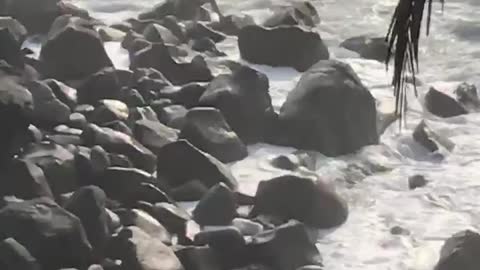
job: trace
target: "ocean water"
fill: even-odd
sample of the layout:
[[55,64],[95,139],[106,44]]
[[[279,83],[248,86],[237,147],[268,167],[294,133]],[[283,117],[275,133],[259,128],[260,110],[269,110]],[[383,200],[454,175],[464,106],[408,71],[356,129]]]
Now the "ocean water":
[[[480,0],[448,0],[442,14],[440,4],[436,2],[432,25],[432,35],[421,42],[419,79],[425,84],[420,89],[420,97],[410,96],[408,117],[405,128],[401,132],[396,124],[390,126],[383,135],[379,145],[366,147],[357,153],[333,159],[316,154],[316,171],[300,171],[296,173],[316,176],[331,185],[348,201],[350,210],[348,221],[338,228],[321,232],[317,245],[324,258],[326,269],[345,270],[431,270],[436,263],[440,247],[445,239],[457,231],[468,229],[479,230],[480,223],[480,117],[478,113],[446,119],[439,119],[426,112],[422,106],[422,96],[431,84],[444,91],[451,91],[461,82],[468,82],[480,85]],[[354,53],[339,48],[338,44],[347,38],[362,34],[384,36],[397,0],[313,0],[322,20],[318,30],[334,57],[350,63],[377,100],[380,112],[391,113],[393,97],[389,84],[391,76],[386,70],[384,64],[374,61],[361,59]],[[242,190],[253,194],[259,181],[289,173],[269,166],[269,160],[277,155],[292,153],[295,149],[258,144],[250,147],[250,157],[230,166],[240,182]],[[155,4],[155,0],[70,0],[90,11],[92,15],[108,23],[118,22],[133,16]],[[274,105],[278,109],[301,75],[290,68],[275,68],[253,65],[269,76],[271,83],[271,93]],[[219,4],[224,13],[240,12],[252,15],[259,22],[272,12],[272,7],[287,4],[294,0],[220,0]],[[423,118],[445,144],[440,154],[430,154],[414,141],[411,136],[413,129]],[[117,42],[106,43],[107,49],[117,67],[128,67],[128,57]],[[240,60],[235,38],[230,38],[218,46],[232,59]],[[420,173],[430,181],[426,187],[409,191],[407,177]],[[409,232],[402,235],[392,235],[390,230],[398,225]]]

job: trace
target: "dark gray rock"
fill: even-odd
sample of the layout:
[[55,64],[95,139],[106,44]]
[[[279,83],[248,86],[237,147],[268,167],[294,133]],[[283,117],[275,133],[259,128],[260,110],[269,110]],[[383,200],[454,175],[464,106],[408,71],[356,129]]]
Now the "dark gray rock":
[[7,28],[12,35],[19,44],[22,44],[25,40],[26,39],[28,34],[27,30],[24,25],[21,24],[17,19],[10,17],[0,17],[0,28]]
[[283,7],[277,8],[271,16],[264,21],[263,26],[268,27],[288,26],[301,25],[299,26],[314,27],[321,22],[320,20],[318,12],[311,2],[307,1],[300,2],[294,3],[290,6]]
[[346,40],[339,45],[339,46],[358,53],[362,58],[376,60],[382,62],[386,60],[388,49],[388,43],[386,42],[384,37],[377,37],[359,36],[357,37],[353,37]]
[[247,26],[251,25],[255,25],[255,21],[251,16],[244,14],[239,15],[234,14],[230,15],[226,15],[221,21],[217,22],[213,22],[208,25],[215,30],[223,33],[227,35],[236,36],[238,35],[241,29]]
[[71,109],[57,98],[52,90],[47,83],[36,81],[29,84],[28,88],[32,95],[33,96],[34,104],[33,120],[36,124],[40,126],[44,125],[48,126],[62,124],[68,122],[71,111]]
[[70,107],[71,110],[74,110],[78,104],[78,99],[77,90],[59,81],[52,79],[48,79],[43,81],[43,82],[47,84],[53,92],[57,99],[59,99],[61,102]]
[[201,200],[202,197],[207,193],[209,189],[208,188],[202,181],[197,180],[193,180],[185,183],[175,188],[171,189],[170,193],[173,199],[177,201],[184,202],[192,202]]
[[424,147],[429,151],[431,152],[435,152],[440,149],[439,148],[438,144],[432,136],[432,132],[425,122],[425,121],[422,120],[417,126],[414,131],[412,135],[413,139]]
[[220,270],[222,269],[218,258],[214,251],[209,247],[205,246],[201,247],[191,246],[186,247],[180,247],[174,252],[179,259],[186,270]]
[[276,67],[279,66],[291,67],[302,72],[307,70],[320,60],[324,60],[329,59],[329,51],[318,33],[310,31],[294,26],[285,26],[273,28],[266,28],[259,26],[253,25],[242,28],[238,36],[238,44],[242,58],[252,63],[268,65]]
[[180,88],[166,88],[160,92],[159,96],[162,98],[166,98],[171,100],[177,104],[180,104],[188,108],[192,108],[193,107],[198,106],[200,98],[206,90],[206,86],[196,83],[190,83],[185,85]]
[[27,0],[18,0],[14,1],[3,1],[0,7],[0,15],[7,15],[15,18],[23,24],[31,34],[38,33],[43,33],[47,32],[56,17],[61,15],[61,12],[59,4],[60,0],[43,0],[39,1]]
[[260,182],[255,198],[255,204],[250,214],[253,217],[260,215],[265,215],[272,216],[281,220],[286,221],[293,219],[300,221],[310,226],[318,228],[329,228],[338,226],[344,223],[348,216],[348,207],[343,199],[336,193],[328,187],[323,182],[292,175],[285,175],[270,180]]
[[466,108],[470,111],[472,111],[476,112],[480,106],[480,100],[478,96],[477,89],[475,85],[464,82],[457,87],[454,92],[458,101],[459,102]]
[[439,91],[432,87],[431,87],[425,96],[425,106],[429,112],[437,116],[445,118],[457,116],[462,115],[468,113],[465,108],[454,99],[446,94]]
[[466,230],[455,234],[445,241],[445,243],[440,252],[440,258],[434,270],[454,270],[458,269],[467,270],[473,270],[478,269],[478,265],[480,264],[480,236],[478,233],[468,230]]
[[414,175],[408,178],[408,184],[410,189],[412,190],[414,189],[423,187],[427,185],[428,183],[428,182],[423,175]]
[[162,147],[177,140],[178,138],[178,131],[167,126],[159,122],[158,119],[154,120],[144,118],[139,120],[135,122],[134,131],[135,138],[146,147],[152,151],[153,153],[157,153]]
[[178,129],[181,130],[185,124],[186,116],[188,112],[188,111],[184,106],[180,105],[168,105],[161,108],[157,108],[156,112],[157,112],[159,120],[163,123],[172,128]]
[[162,203],[157,203],[153,205],[152,212],[152,216],[156,218],[161,224],[165,226],[170,233],[179,235],[183,236],[186,232],[187,223],[191,218],[187,211],[171,203],[164,202]]
[[26,270],[40,270],[40,267],[36,259],[30,254],[28,250],[14,239],[12,238],[7,238],[0,242],[0,265],[1,269],[8,270],[15,270],[19,269]]
[[307,150],[316,150],[328,156],[337,156],[351,153],[358,150],[364,146],[378,143],[378,135],[376,125],[376,107],[374,98],[349,65],[335,60],[328,60],[319,62],[303,75],[297,85],[289,94],[286,101],[281,107],[277,127],[273,132],[278,141],[272,142]]
[[166,44],[174,45],[178,45],[181,43],[177,37],[167,28],[161,25],[154,23],[152,23],[147,26],[144,31],[143,34],[147,41],[154,42],[158,42]]
[[193,212],[193,218],[200,226],[223,226],[230,225],[232,220],[236,217],[237,214],[236,209],[237,207],[234,193],[223,183],[219,183],[211,188],[199,202],[196,206]]
[[78,90],[79,99],[81,103],[91,104],[95,104],[99,101],[105,99],[119,99],[121,96],[121,86],[117,71],[113,67],[108,67],[100,70],[96,70],[94,74],[90,75],[81,85]]

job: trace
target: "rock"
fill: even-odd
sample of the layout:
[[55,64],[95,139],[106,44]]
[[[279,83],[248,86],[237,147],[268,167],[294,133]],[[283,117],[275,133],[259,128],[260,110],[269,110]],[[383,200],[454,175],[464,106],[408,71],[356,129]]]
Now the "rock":
[[142,144],[153,152],[156,153],[164,146],[170,143],[175,142],[178,138],[178,131],[167,126],[161,123],[158,120],[142,119],[135,122],[134,132],[135,136]]
[[452,117],[462,115],[468,113],[465,108],[461,105],[453,98],[439,91],[432,87],[431,87],[425,96],[425,106],[428,111],[437,116],[444,118]]
[[356,36],[358,37],[353,37],[346,40],[339,45],[339,46],[358,53],[362,58],[376,60],[382,62],[386,60],[388,49],[388,44],[384,37],[376,37],[360,36]]
[[170,193],[173,199],[177,201],[186,202],[192,202],[201,200],[201,199],[208,191],[209,190],[207,186],[200,181],[198,180],[193,180],[185,183],[184,184],[172,189]]
[[167,87],[172,87],[172,85],[163,74],[153,68],[139,68],[135,69],[133,81],[133,88],[137,89],[142,96],[146,101],[152,101],[157,98],[156,95],[158,93],[163,89]]
[[281,155],[272,159],[270,163],[273,167],[285,170],[293,171],[297,170],[300,166],[298,158],[294,155]]
[[104,67],[108,67],[113,65],[106,52],[99,36],[88,21],[75,17],[64,15],[55,20],[50,31],[46,42],[43,46],[41,51],[40,58],[45,65],[48,75],[59,80],[68,80],[81,79],[99,71]]
[[192,108],[193,107],[198,106],[200,98],[206,90],[206,86],[196,83],[189,83],[177,89],[173,88],[166,88],[160,92],[160,97],[164,98],[168,98],[177,104],[180,104],[188,108]]
[[6,169],[5,175],[1,175],[2,180],[0,184],[1,195],[5,196],[8,195],[12,195],[18,198],[25,199],[31,199],[41,197],[46,197],[53,198],[52,192],[42,169],[35,164],[29,161],[17,159],[14,159]]
[[78,170],[79,175],[79,179],[81,179],[81,185],[90,185],[95,183],[95,178],[100,174],[104,172],[107,168],[111,166],[111,160],[109,155],[102,147],[97,145],[91,148],[80,148],[75,155],[75,160],[76,166]]
[[0,27],[0,58],[10,65],[15,67],[22,68],[24,65],[23,55],[21,51],[21,43],[17,38],[14,33],[12,33],[10,29],[6,27]]
[[118,100],[121,96],[121,86],[117,71],[111,67],[107,67],[89,76],[83,83],[78,90],[79,99],[81,103],[94,104],[101,100],[107,99],[111,99]]
[[187,211],[173,204],[164,202],[162,203],[157,203],[153,205],[152,214],[161,224],[165,226],[170,233],[180,235],[184,235],[186,232],[186,226],[187,222],[191,219]]
[[43,142],[45,143],[30,144],[25,147],[23,153],[19,158],[36,165],[42,169],[52,191],[54,196],[74,191],[78,186],[77,172],[75,164],[75,158],[73,154],[65,148],[54,143]]
[[237,215],[236,210],[237,207],[234,194],[233,193],[228,186],[223,183],[219,183],[211,188],[203,198],[198,203],[193,212],[193,218],[200,226],[223,226],[230,225],[235,216]]
[[[180,186],[195,179],[199,180],[208,187],[211,187],[221,182],[223,182],[232,189],[236,190],[237,184],[235,179],[228,168],[218,160],[196,148],[188,142],[184,140],[179,140],[179,141],[168,144],[161,148],[157,155],[158,156],[157,173],[158,177],[164,177],[168,183],[172,188]],[[185,169],[186,164],[188,164],[188,170]]]
[[58,99],[57,98],[51,88],[45,82],[36,81],[29,84],[29,89],[33,97],[34,103],[33,121],[40,126],[45,125],[47,126],[56,125],[68,122],[71,111],[70,108]]
[[248,144],[255,143],[263,141],[265,134],[274,118],[274,112],[269,91],[269,84],[267,76],[257,71],[246,66],[242,66],[238,68],[234,68],[231,74],[219,75],[210,83],[205,92],[200,99],[200,105],[214,107],[220,110],[229,125],[242,141]]
[[439,262],[438,262],[434,270],[454,270],[458,269],[467,270],[472,270],[477,269],[480,262],[480,236],[478,233],[468,230],[454,234],[451,238],[446,240],[444,245],[441,250]]
[[239,15],[233,14],[232,15],[228,15],[224,17],[221,21],[217,22],[213,22],[208,25],[213,29],[221,32],[228,35],[237,36],[242,28],[247,27],[245,26],[255,25],[255,23],[254,18],[249,15],[243,14]]
[[0,6],[0,13],[13,17],[21,22],[27,28],[29,33],[33,34],[47,32],[56,17],[60,15],[59,0],[43,0],[39,1],[25,0],[17,0],[15,1],[3,1],[2,6]]
[[423,119],[417,126],[414,131],[412,135],[413,139],[424,147],[429,151],[431,152],[435,152],[440,149],[439,148],[439,147],[433,136],[432,132]]
[[480,106],[480,101],[478,95],[476,86],[472,84],[466,83],[464,82],[458,86],[454,92],[456,96],[456,99],[466,108],[470,110],[468,111],[472,111],[476,112]]
[[18,139],[24,137],[22,138],[28,137],[28,128],[30,124],[30,119],[34,109],[33,98],[30,92],[25,88],[19,84],[12,78],[8,76],[0,76],[0,126],[2,127],[0,130],[0,167],[4,166],[6,161],[17,151],[19,146]]
[[186,270],[220,270],[222,269],[217,256],[213,250],[209,247],[205,246],[201,247],[191,246],[187,247],[180,247],[174,252],[179,259]]
[[192,82],[208,82],[214,78],[203,57],[199,55],[195,56],[190,62],[178,58],[174,58],[169,51],[167,46],[161,43],[152,43],[147,47],[136,52],[131,58],[131,62],[130,69],[141,68],[153,68],[159,71],[171,82],[176,85],[180,85]]
[[202,12],[200,8],[200,3],[188,1],[189,0],[163,0],[152,8],[152,9],[142,13],[137,17],[141,20],[145,20],[149,19],[160,20],[164,19],[166,16],[173,15],[180,20],[194,20],[201,19],[202,15]]
[[273,230],[263,232],[253,237],[252,242],[249,246],[250,252],[255,257],[255,261],[257,261],[275,269],[282,270],[295,270],[301,266],[312,265],[323,266],[321,256],[314,243],[311,242],[304,225],[295,221],[292,221]]
[[67,124],[71,127],[74,128],[82,130],[87,127],[88,123],[88,122],[85,116],[79,113],[73,113],[69,115],[69,119]]
[[102,128],[92,124],[91,124],[83,131],[82,137],[87,145],[100,145],[108,151],[113,153],[122,154],[129,158],[137,168],[142,169],[148,172],[153,172],[155,168],[156,158],[153,153],[127,134],[122,133],[109,128]]
[[295,3],[291,6],[283,7],[276,10],[274,12],[269,18],[268,17],[262,25],[266,27],[291,26],[299,25],[301,26],[314,27],[321,22],[320,20],[318,12],[314,6],[308,1],[301,2]]
[[188,112],[188,111],[184,106],[180,105],[169,105],[164,107],[157,110],[158,117],[161,122],[172,128],[178,129],[182,129],[185,123],[185,119]]
[[280,110],[277,129],[274,133],[279,140],[274,143],[307,150],[316,150],[328,156],[337,156],[352,153],[364,146],[378,143],[378,137],[376,125],[376,107],[374,98],[349,65],[335,60],[328,60],[319,62],[303,75],[295,88],[290,92]]
[[212,41],[216,43],[224,41],[227,37],[225,35],[219,32],[214,30],[205,24],[200,22],[191,22],[186,24],[186,37],[192,40],[203,38],[207,38],[212,40]]
[[84,267],[88,266],[91,259],[91,246],[87,239],[80,220],[76,217],[63,209],[50,199],[44,198],[40,198],[28,201],[15,201],[7,202],[6,206],[0,209],[0,233],[3,237],[7,238],[11,237],[15,239],[22,245],[36,258],[43,269],[58,269],[62,267]]
[[150,174],[141,170],[132,168],[110,167],[103,172],[97,179],[97,185],[103,189],[109,198],[120,201],[126,204],[130,204],[139,200],[146,199],[142,197],[142,184],[149,183],[155,183],[155,178]]
[[221,161],[227,163],[240,160],[244,158],[248,155],[247,148],[230,127],[225,120],[220,111],[214,108],[193,108],[187,113],[185,123],[179,136],[187,140],[201,150],[206,152]]
[[132,224],[124,224],[124,226],[136,226],[144,232],[148,234],[151,238],[164,243],[165,244],[171,244],[171,237],[169,233],[166,228],[153,217],[146,212],[138,209],[134,209],[130,211],[132,218]]
[[0,28],[7,28],[9,32],[13,35],[14,39],[19,43],[17,44],[22,44],[25,40],[26,39],[28,34],[27,30],[24,25],[21,24],[17,19],[10,17],[0,17]]
[[65,204],[64,208],[79,218],[85,230],[88,239],[94,249],[96,249],[99,254],[102,254],[103,250],[106,246],[107,242],[110,238],[109,217],[105,207],[106,201],[106,196],[103,190],[95,186],[87,186],[79,189],[73,194]]
[[177,37],[167,28],[161,25],[154,23],[152,23],[147,26],[144,31],[143,34],[147,41],[153,42],[157,42],[167,44],[174,45],[178,45],[181,43]]
[[272,216],[284,221],[294,219],[302,222],[309,226],[317,228],[329,228],[338,226],[344,223],[348,216],[348,208],[345,202],[333,191],[322,182],[310,179],[292,175],[285,175],[267,181],[263,181],[259,184],[255,198],[255,204],[250,215],[253,217],[260,215],[267,215]]
[[52,79],[48,79],[43,81],[43,82],[47,84],[53,92],[56,98],[66,105],[72,110],[74,110],[78,104],[78,101],[77,90],[59,81]]
[[122,88],[121,99],[124,103],[126,103],[128,107],[142,107],[146,105],[146,102],[141,94],[135,89],[126,88]]
[[423,187],[427,185],[428,183],[428,182],[423,175],[414,175],[408,178],[408,180],[409,187],[412,191],[414,189]]
[[403,235],[407,236],[410,235],[410,232],[406,229],[399,226],[395,226],[390,229],[390,233],[393,235]]
[[133,132],[130,128],[126,123],[119,120],[109,122],[105,123],[104,122],[102,126],[122,133],[132,137],[134,136]]
[[198,38],[200,39],[191,40],[189,44],[192,49],[198,52],[205,52],[208,56],[213,57],[219,57],[226,56],[226,54],[218,50],[213,40],[212,40],[208,38]]
[[40,270],[38,263],[34,257],[30,254],[28,250],[14,239],[12,238],[7,238],[0,242],[0,265],[1,269],[10,270],[22,269],[23,270]]
[[[137,227],[129,227],[120,233],[121,237],[126,238],[121,240],[116,244],[117,248],[123,256],[118,257],[123,261],[122,266],[128,267],[127,269],[163,270],[182,270],[184,269],[180,262],[171,248],[167,246],[160,241],[158,241]],[[128,238],[123,235],[129,236]]]
[[88,119],[93,123],[97,124],[101,124],[108,123],[114,121],[124,121],[128,120],[129,114],[129,109],[126,104],[117,100],[106,99],[99,101],[99,106],[97,106],[93,112],[91,117]]
[[270,29],[259,26],[253,25],[242,28],[238,36],[238,41],[241,57],[251,63],[268,65],[276,67],[280,66],[291,67],[301,72],[307,70],[320,60],[324,60],[329,59],[329,51],[318,33],[312,31],[304,30],[295,26],[284,26]]
[[253,236],[258,234],[262,232],[264,227],[260,224],[256,222],[241,218],[236,218],[232,220],[232,225],[236,227],[244,236]]

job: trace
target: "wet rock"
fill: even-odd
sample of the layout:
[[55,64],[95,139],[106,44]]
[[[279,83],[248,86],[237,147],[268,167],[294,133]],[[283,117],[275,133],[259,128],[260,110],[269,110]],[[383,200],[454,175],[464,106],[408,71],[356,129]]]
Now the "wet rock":
[[408,178],[408,184],[410,189],[412,190],[414,189],[423,187],[427,185],[428,183],[428,182],[423,175],[414,175]]
[[147,26],[144,31],[143,34],[147,41],[154,42],[160,42],[166,44],[174,45],[178,45],[181,43],[175,35],[167,28],[161,25],[154,23],[152,23]]
[[12,238],[7,238],[0,242],[0,268],[7,270],[14,270],[18,269],[27,270],[40,270],[40,266],[34,257],[30,254],[28,250],[14,239]]
[[221,161],[227,163],[240,160],[244,158],[248,155],[247,148],[230,127],[225,120],[220,111],[214,108],[193,108],[187,113],[185,122],[179,136],[187,140],[201,150],[206,152]]
[[280,110],[277,129],[273,132],[278,141],[273,142],[279,144],[307,150],[316,150],[328,156],[337,156],[351,153],[358,150],[364,146],[378,143],[378,137],[376,125],[376,107],[374,98],[369,91],[362,83],[357,75],[349,65],[335,60],[329,60],[319,62],[303,75],[295,88],[290,92]]
[[410,235],[410,232],[406,229],[399,226],[395,226],[390,229],[390,233],[393,235],[408,235],[406,236]]
[[313,27],[320,23],[320,20],[318,12],[314,6],[308,1],[301,2],[295,3],[291,6],[284,7],[276,9],[274,12],[269,18],[268,17],[262,25],[266,27],[291,26],[298,25],[302,26]]
[[13,78],[6,76],[0,76],[0,126],[2,127],[0,130],[0,167],[4,165],[6,161],[10,158],[12,154],[18,150],[18,142],[19,138],[24,138],[28,137],[28,128],[30,124],[30,118],[33,111],[33,98],[30,92],[25,88],[17,83]]
[[267,215],[272,216],[284,221],[294,219],[316,228],[329,228],[338,226],[344,223],[348,216],[348,208],[345,202],[333,191],[322,182],[310,179],[292,175],[285,175],[270,180],[260,182],[255,198],[255,204],[250,214],[253,217],[260,215]]
[[92,113],[91,117],[88,119],[93,123],[98,124],[102,124],[114,121],[126,121],[129,116],[129,109],[126,104],[117,100],[105,99],[100,101],[99,100],[99,104]]
[[78,101],[77,90],[59,81],[52,79],[48,79],[43,81],[43,82],[47,84],[53,92],[56,97],[57,98],[71,109],[74,110],[78,104]]
[[274,112],[269,91],[269,85],[268,78],[263,74],[255,70],[245,66],[241,66],[238,68],[233,68],[232,73],[217,76],[209,85],[207,89],[200,99],[200,105],[214,107],[220,110],[228,124],[239,137],[247,144],[255,143],[263,141],[267,129],[274,117]]
[[177,140],[178,138],[178,131],[167,126],[161,123],[158,120],[142,119],[135,122],[134,132],[135,136],[142,144],[153,152],[156,153],[164,146]]
[[177,89],[173,88],[166,88],[160,92],[160,97],[169,99],[176,103],[176,104],[180,104],[188,108],[191,108],[197,106],[200,98],[206,90],[206,86],[196,83],[189,83]]
[[190,202],[199,201],[208,191],[209,190],[207,186],[200,181],[198,180],[193,180],[188,182],[187,182],[171,190],[170,193],[171,194],[173,199],[177,201],[186,202]]
[[78,170],[78,177],[81,181],[80,185],[88,185],[95,184],[95,178],[100,174],[104,172],[107,168],[111,166],[111,160],[109,154],[100,146],[95,146],[91,148],[80,148],[75,154],[75,163]]
[[123,88],[121,94],[121,101],[122,101],[130,107],[142,107],[146,105],[146,102],[143,97],[138,90],[134,89],[127,88]]
[[186,232],[186,223],[191,219],[189,214],[183,209],[173,204],[164,202],[165,203],[158,203],[154,204],[152,210],[152,214],[161,224],[165,226],[170,233],[180,235],[184,235]]
[[129,136],[133,137],[133,132],[130,128],[126,123],[119,120],[114,120],[116,121],[106,122],[108,123],[103,123],[102,126],[120,132]]
[[124,155],[120,154],[111,153],[109,156],[111,161],[111,166],[114,167],[132,168],[134,167],[132,163],[128,157]]
[[161,43],[154,43],[135,53],[131,58],[131,69],[140,68],[154,68],[159,71],[171,82],[176,85],[180,85],[192,82],[208,82],[214,78],[203,57],[199,55],[195,56],[190,62],[182,59],[173,57],[170,52],[167,46]]
[[171,244],[171,237],[169,233],[162,224],[161,224],[153,217],[148,213],[142,210],[136,209],[126,210],[120,213],[120,217],[124,226],[133,226],[137,227],[150,236],[151,238],[166,244]]
[[40,57],[46,68],[49,76],[60,80],[77,79],[81,79],[98,71],[105,67],[113,66],[105,50],[98,34],[93,27],[88,21],[75,17],[65,15],[55,20],[50,31],[46,42],[43,46],[41,52]]
[[[236,189],[237,183],[235,179],[227,167],[219,161],[211,156],[199,150],[185,140],[179,140],[179,141],[165,145],[158,153],[157,175],[160,177],[164,177],[168,183],[172,188],[180,186],[195,179],[199,180],[208,187],[211,187],[221,182],[223,182],[232,189]],[[185,170],[186,166],[188,166],[188,170]]]
[[79,218],[85,230],[88,239],[94,249],[101,254],[106,246],[108,240],[110,236],[109,221],[109,216],[105,208],[106,200],[106,196],[103,190],[95,186],[87,186],[79,189],[75,192],[65,204],[64,208]]
[[324,60],[329,59],[329,51],[318,33],[312,31],[304,30],[295,26],[284,26],[270,29],[259,26],[246,26],[240,30],[238,37],[238,44],[242,58],[252,63],[268,65],[276,67],[279,66],[291,67],[301,72],[305,71],[311,67],[320,60]]
[[216,43],[221,42],[226,39],[225,35],[210,28],[210,27],[203,23],[197,22],[191,22],[186,24],[186,37],[193,40],[202,38],[206,38],[210,39],[214,42]]
[[178,129],[182,129],[185,123],[186,117],[188,111],[184,106],[180,105],[168,105],[158,109],[157,110],[158,117],[161,122],[172,128]]
[[149,10],[140,14],[138,17],[141,20],[153,19],[160,20],[164,19],[167,16],[172,15],[181,20],[190,20],[205,19],[199,4],[200,3],[183,0],[163,0]]
[[362,58],[376,60],[382,62],[386,60],[388,49],[388,43],[386,42],[384,37],[376,37],[360,36],[356,36],[358,37],[353,37],[346,40],[339,45],[339,46],[358,53]]
[[125,32],[119,30],[111,27],[102,27],[98,29],[98,32],[100,37],[103,42],[111,42],[113,41],[118,42],[122,41],[126,34],[125,33]]
[[224,183],[219,183],[211,188],[203,198],[198,203],[193,212],[193,218],[200,226],[219,226],[230,225],[235,216],[237,215],[236,210],[237,207],[234,194]]
[[1,180],[0,185],[1,194],[4,196],[11,195],[23,199],[31,199],[41,197],[46,197],[53,198],[53,194],[42,169],[35,164],[29,161],[17,159],[14,159],[9,165],[5,172],[5,175],[0,175]]
[[172,249],[156,239],[154,239],[149,235],[137,227],[128,227],[121,232],[117,241],[113,243],[117,254],[114,254],[113,258],[122,260],[122,266],[126,269],[137,269],[160,270],[182,270],[184,269]]
[[95,104],[99,101],[105,99],[119,99],[121,95],[121,86],[117,71],[111,67],[107,67],[89,76],[85,81],[79,88],[78,91],[79,99],[81,103],[91,104]]
[[417,126],[414,131],[412,136],[414,140],[431,152],[435,152],[440,149],[437,143],[433,137],[432,139],[432,132],[425,122],[425,121],[422,120]]
[[298,159],[293,155],[281,155],[272,159],[270,163],[274,167],[285,170],[294,171],[300,166],[299,163]]
[[241,218],[236,218],[232,220],[232,225],[236,227],[244,236],[253,236],[258,234],[263,231],[263,226],[260,224],[256,222]]
[[462,115],[468,113],[463,106],[459,104],[456,100],[446,94],[439,91],[432,87],[431,87],[425,96],[425,106],[429,112],[437,116],[445,118],[457,116]]
[[45,33],[50,27],[56,17],[60,15],[59,0],[44,0],[40,1],[24,0],[19,0],[15,1],[4,1],[0,7],[0,13],[13,17],[20,21],[27,28],[29,33]]
[[28,144],[19,158],[36,165],[42,169],[54,195],[57,196],[63,193],[67,193],[75,190],[78,186],[77,172],[75,164],[75,159],[73,154],[65,148],[59,145],[52,143],[40,143],[36,144]]
[[180,247],[174,252],[179,259],[186,270],[220,270],[222,269],[217,256],[213,250],[209,247],[205,246],[201,247],[190,246],[188,247]]
[[14,33],[11,32],[9,28],[3,27],[2,28],[0,24],[0,59],[4,60],[7,63],[13,66],[18,67],[23,67],[24,65],[23,55],[21,51],[21,43],[17,38]]
[[60,124],[67,123],[71,112],[70,108],[59,100],[55,95],[51,88],[45,83],[38,81],[36,81],[29,84],[29,90],[33,96],[34,104],[33,120],[36,124],[41,126],[44,125],[48,126]]
[[322,258],[314,243],[310,241],[308,234],[304,225],[296,221],[292,221],[273,230],[263,232],[253,237],[252,242],[249,247],[251,252],[257,261],[275,269],[284,270],[293,270],[306,265],[313,265],[322,266]]
[[213,22],[208,25],[213,29],[228,35],[237,36],[242,28],[247,27],[245,26],[255,25],[255,21],[251,16],[244,14],[239,15],[234,14],[228,15],[224,17],[221,21],[217,22]]
[[444,242],[445,243],[440,252],[440,258],[434,270],[453,270],[457,269],[472,270],[477,269],[480,262],[480,236],[478,233],[468,230],[466,230],[455,234]]
[[87,239],[80,220],[76,217],[63,209],[50,199],[44,198],[41,198],[28,201],[17,201],[7,202],[6,206],[0,209],[0,234],[5,238],[11,237],[15,239],[22,245],[36,258],[43,269],[58,269],[62,267],[84,267],[88,266],[91,259],[91,246]]
[[213,57],[217,57],[226,56],[226,54],[218,50],[213,40],[212,40],[208,38],[198,38],[200,39],[191,40],[189,44],[192,49],[198,52],[205,52],[208,56]]
[[457,87],[454,92],[456,96],[456,99],[466,108],[470,110],[468,111],[477,111],[480,106],[480,101],[478,95],[476,86],[473,84],[466,83],[464,82]]
[[25,40],[26,39],[28,34],[27,30],[24,25],[21,24],[17,19],[10,17],[0,17],[0,28],[7,28],[9,32],[13,35],[14,39],[20,44],[22,44]]
[[79,113],[73,113],[69,115],[68,123],[67,123],[70,127],[82,130],[88,125],[88,122],[85,116]]
[[90,124],[84,131],[82,135],[83,140],[85,141],[87,145],[100,145],[108,151],[113,153],[122,154],[128,157],[138,169],[142,169],[148,172],[153,172],[155,167],[156,159],[153,153],[127,134],[122,133],[109,128],[102,128],[92,124]]

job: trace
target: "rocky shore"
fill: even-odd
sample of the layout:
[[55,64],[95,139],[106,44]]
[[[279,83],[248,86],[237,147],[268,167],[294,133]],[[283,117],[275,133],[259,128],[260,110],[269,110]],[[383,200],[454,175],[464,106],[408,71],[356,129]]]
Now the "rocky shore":
[[[247,158],[247,145],[266,143],[317,152],[333,157],[354,153],[365,146],[377,144],[383,131],[395,118],[382,118],[377,111],[376,100],[349,64],[331,58],[328,47],[314,27],[321,23],[320,16],[311,2],[300,2],[281,7],[260,26],[249,16],[231,14],[217,21],[207,9],[190,3],[187,9],[177,8],[184,0],[167,0],[122,23],[108,26],[89,15],[88,11],[58,0],[0,0],[0,156],[0,269],[13,270],[231,270],[235,269],[310,270],[324,269],[321,253],[315,246],[318,230],[339,227],[349,218],[347,202],[320,179],[294,173],[297,168],[309,169],[308,155],[301,151],[291,156],[281,156],[271,161],[272,165],[291,172],[272,179],[262,179],[255,196],[242,193],[227,164]],[[241,57],[250,63],[293,68],[303,74],[278,113],[273,109],[268,76],[245,64],[219,59],[227,55],[216,46],[229,36],[236,36]],[[476,269],[480,263],[480,235],[471,230],[453,235],[444,245],[436,270]],[[480,103],[474,85],[463,84],[451,95],[432,88],[425,97],[425,106],[432,114],[446,118],[478,111]],[[385,59],[386,46],[382,38],[360,36],[346,40],[341,46],[365,58],[380,61]],[[411,137],[430,151],[451,150],[454,146],[430,130],[427,122],[421,122]],[[129,54],[130,69],[115,69],[104,47],[107,41],[118,41]],[[21,45],[34,34],[45,37],[39,59]],[[407,180],[412,190],[428,184],[428,180],[419,175]],[[181,206],[185,202],[197,203],[191,213]],[[399,227],[392,234],[404,232]]]

